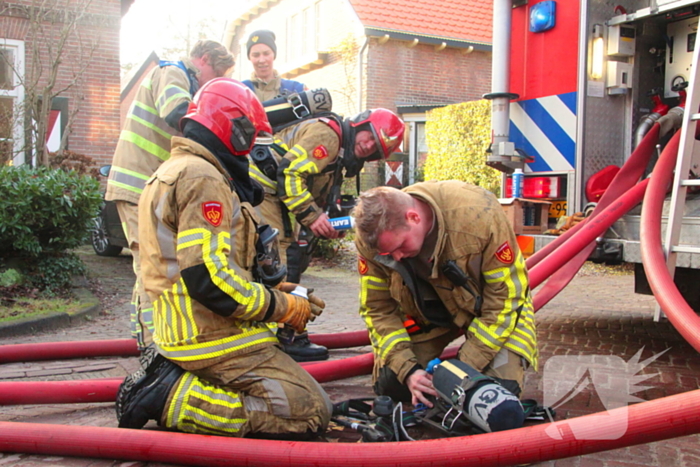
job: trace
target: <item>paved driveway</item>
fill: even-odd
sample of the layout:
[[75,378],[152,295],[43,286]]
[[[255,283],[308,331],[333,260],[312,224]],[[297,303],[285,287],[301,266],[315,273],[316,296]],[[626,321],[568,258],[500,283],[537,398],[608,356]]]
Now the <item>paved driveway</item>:
[[[617,363],[630,361],[641,350],[641,361],[667,350],[639,373],[655,376],[644,383],[648,388],[634,394],[641,399],[650,400],[699,388],[700,355],[684,341],[667,321],[652,322],[654,298],[633,294],[633,275],[587,267],[587,273],[580,273],[568,288],[537,314],[542,372],[527,374],[524,396],[543,400],[543,377],[554,377],[553,369],[545,364],[554,357],[570,363],[579,356],[608,355]],[[86,248],[82,253],[89,263],[92,280],[105,307],[105,313],[83,324],[36,335],[26,335],[3,339],[3,344],[59,341],[128,338],[128,305],[131,283],[131,257],[126,253],[116,258],[98,258]],[[326,299],[328,306],[323,316],[309,327],[312,333],[340,332],[365,329],[358,315],[358,284],[352,262],[334,268],[314,267],[304,275],[304,281]],[[700,466],[700,435],[693,435],[664,441],[583,456],[534,464],[540,466]],[[122,377],[137,367],[137,358],[103,358],[99,359],[9,364],[0,366],[0,381],[63,380]],[[70,405],[13,406],[0,409],[0,421],[8,421],[116,427],[112,404],[75,404]],[[8,453],[0,455],[0,466],[154,466],[165,464],[53,457]],[[558,408],[557,419],[604,411],[606,406],[594,386],[597,382],[594,378],[586,388]],[[369,377],[365,376],[323,385],[335,401],[362,396],[371,396]],[[332,351],[332,358],[342,358],[367,352],[368,348]]]

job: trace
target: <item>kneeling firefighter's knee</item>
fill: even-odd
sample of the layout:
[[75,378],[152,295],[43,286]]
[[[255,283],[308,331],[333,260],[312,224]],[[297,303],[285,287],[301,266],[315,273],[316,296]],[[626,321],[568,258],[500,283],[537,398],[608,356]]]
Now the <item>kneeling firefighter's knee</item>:
[[391,397],[394,401],[407,402],[411,402],[411,394],[407,386],[399,382],[398,378],[395,372],[385,365],[379,370],[379,374],[373,386],[374,392],[378,395],[385,395]]

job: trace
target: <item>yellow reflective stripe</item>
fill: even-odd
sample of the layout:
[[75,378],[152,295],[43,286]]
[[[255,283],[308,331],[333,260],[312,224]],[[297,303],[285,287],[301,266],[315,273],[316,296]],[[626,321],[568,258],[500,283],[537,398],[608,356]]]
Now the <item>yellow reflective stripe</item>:
[[[161,348],[169,359],[180,361],[195,361],[208,358],[213,358],[217,357],[263,343],[278,343],[276,336],[266,327],[260,328],[250,328],[242,333],[231,336],[218,340],[195,344],[175,345],[170,345],[166,343],[158,343],[159,348]],[[269,337],[256,337],[263,334]],[[237,341],[244,341],[236,346]]]
[[313,162],[308,159],[306,150],[301,145],[296,145],[287,152],[297,156],[283,172],[285,176],[285,192],[287,196],[283,203],[291,210],[292,210],[308,200],[312,199],[312,195],[303,185],[303,179],[298,175],[301,173],[307,173],[314,174],[318,173],[318,168]]
[[167,428],[173,428],[177,427],[177,422],[174,420],[181,411],[184,400],[187,396],[187,392],[192,383],[193,379],[196,378],[193,374],[187,372],[179,379],[174,393],[168,408],[165,423]]
[[373,290],[384,291],[388,291],[389,289],[387,280],[374,276],[361,276],[360,281],[361,285],[360,290],[360,314],[365,322],[369,332],[370,338],[376,354],[385,359],[389,352],[400,342],[410,342],[410,337],[404,328],[402,328],[387,335],[383,336],[378,332],[371,318],[368,313],[367,298],[368,291]]
[[[241,430],[233,424],[244,424],[248,419],[231,419],[213,414],[207,412],[200,408],[190,406],[187,411],[200,416],[195,420],[182,420],[178,425],[183,426],[188,423],[196,426],[198,430],[200,430],[208,428],[214,432],[224,432],[235,433]],[[219,424],[208,423],[202,419],[207,418],[215,421]]]
[[166,86],[156,100],[156,105],[159,110],[165,108],[171,102],[176,99],[186,99],[187,101],[191,100],[191,96],[188,91],[174,84],[169,84],[171,85]]
[[260,183],[273,189],[276,191],[277,187],[277,183],[271,180],[261,172],[255,164],[251,161],[249,168],[249,175]]
[[[163,130],[156,125],[143,119],[132,113],[133,114],[129,114],[128,118],[141,124],[153,131],[170,140],[172,135],[166,131]],[[138,106],[141,107],[143,106]]]
[[291,200],[285,200],[285,204],[289,210],[292,210],[306,201],[311,199],[312,197],[311,193],[307,192],[305,195],[300,197],[294,198],[290,201]]
[[110,172],[116,172],[131,176],[147,181],[150,177],[149,175],[144,174],[128,169],[112,165],[110,169]]
[[170,158],[170,152],[165,150],[161,147],[145,138],[131,131],[123,130],[120,135],[120,139],[130,142],[136,145],[147,152],[164,161]]
[[143,190],[123,183],[117,182],[114,180],[109,179],[111,180],[108,180],[108,184],[116,187],[123,188],[129,191],[131,191],[135,193],[140,194],[144,191]]
[[405,328],[402,328],[389,334],[380,339],[378,347],[379,347],[379,354],[382,359],[386,359],[386,358],[389,353],[395,346],[397,344],[401,342],[410,342],[410,337],[407,332]]
[[289,149],[286,143],[282,140],[278,138],[275,138],[274,141],[275,145],[276,144],[286,151],[289,151]]

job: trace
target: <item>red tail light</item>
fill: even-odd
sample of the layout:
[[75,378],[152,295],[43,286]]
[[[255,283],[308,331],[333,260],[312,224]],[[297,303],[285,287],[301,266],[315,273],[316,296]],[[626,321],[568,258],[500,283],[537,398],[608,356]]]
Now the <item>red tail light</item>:
[[[523,198],[535,199],[546,198],[556,198],[560,197],[560,181],[558,177],[526,177],[524,178],[523,189]],[[506,187],[506,198],[512,197],[512,185],[510,177]]]

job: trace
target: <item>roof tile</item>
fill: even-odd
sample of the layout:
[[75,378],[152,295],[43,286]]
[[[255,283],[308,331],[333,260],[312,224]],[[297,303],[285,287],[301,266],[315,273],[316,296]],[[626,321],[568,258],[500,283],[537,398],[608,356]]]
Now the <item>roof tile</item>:
[[492,13],[493,5],[492,1],[472,0],[349,0],[364,26],[439,37],[460,40],[491,43],[492,37]]

